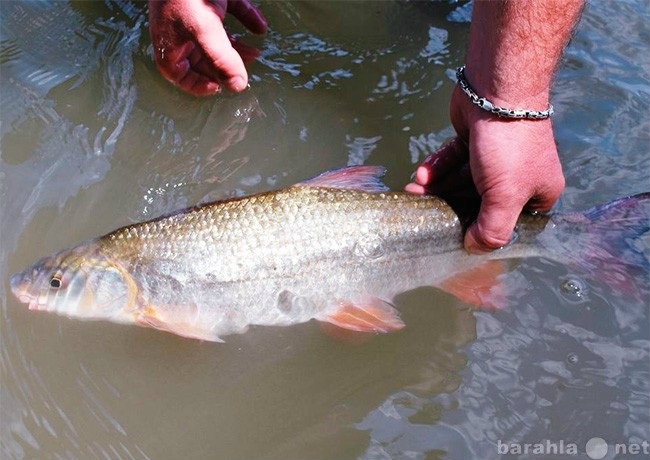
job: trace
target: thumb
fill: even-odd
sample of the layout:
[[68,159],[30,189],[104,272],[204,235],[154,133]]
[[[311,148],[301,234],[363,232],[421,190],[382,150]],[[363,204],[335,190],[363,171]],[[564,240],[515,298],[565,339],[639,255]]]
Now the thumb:
[[243,91],[246,87],[248,80],[248,75],[241,57],[233,47],[221,21],[218,24],[203,28],[202,33],[197,36],[197,41],[204,53],[210,63],[220,76],[221,83],[230,90],[236,92]]
[[518,218],[527,199],[520,199],[516,197],[509,199],[505,199],[501,196],[495,197],[487,191],[482,198],[479,214],[475,223],[470,226],[465,234],[464,243],[465,248],[468,252],[478,254],[490,251],[504,246],[508,244],[510,240]]

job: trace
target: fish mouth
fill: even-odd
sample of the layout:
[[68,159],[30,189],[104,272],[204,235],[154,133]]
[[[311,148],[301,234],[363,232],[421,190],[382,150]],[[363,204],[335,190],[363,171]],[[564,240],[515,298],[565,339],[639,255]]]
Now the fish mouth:
[[27,294],[21,293],[14,293],[19,302],[23,303],[28,305],[28,309],[31,311],[40,310],[41,306],[37,299]]
[[28,304],[28,309],[31,311],[36,311],[41,309],[39,303],[35,300],[25,296],[22,298],[27,300],[21,300],[21,302]]
[[10,281],[10,286],[11,290],[20,303],[27,304],[30,311],[36,310],[40,310],[41,305],[39,303],[37,298],[25,292],[26,290],[26,283],[24,282],[22,273],[18,273],[11,276]]

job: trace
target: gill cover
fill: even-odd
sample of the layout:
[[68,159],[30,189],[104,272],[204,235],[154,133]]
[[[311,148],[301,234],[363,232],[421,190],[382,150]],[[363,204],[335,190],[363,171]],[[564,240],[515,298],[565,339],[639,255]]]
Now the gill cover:
[[51,311],[73,317],[89,319],[103,319],[119,322],[133,322],[132,311],[135,307],[135,300],[137,296],[137,287],[131,276],[120,264],[104,254],[96,244],[92,242],[73,249],[62,251],[56,254],[42,259],[31,267],[20,273],[13,275],[11,279],[11,289],[20,301],[29,305],[29,309]]

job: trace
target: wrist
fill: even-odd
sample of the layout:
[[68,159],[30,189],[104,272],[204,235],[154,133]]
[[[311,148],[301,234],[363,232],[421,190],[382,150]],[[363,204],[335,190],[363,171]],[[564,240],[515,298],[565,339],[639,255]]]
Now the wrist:
[[471,103],[479,108],[496,116],[509,119],[519,119],[540,120],[548,118],[553,114],[553,108],[550,104],[545,110],[537,110],[525,107],[503,106],[495,102],[495,98],[489,99],[477,93],[466,77],[465,72],[465,66],[461,66],[456,70],[457,85],[466,96]]
[[453,126],[457,134],[464,142],[469,143],[470,139],[470,132],[476,141],[476,136],[483,137],[483,133],[488,133],[501,129],[496,125],[503,125],[503,129],[512,132],[520,127],[538,133],[552,132],[552,123],[551,118],[536,120],[505,118],[496,116],[474,105],[458,86],[455,87],[450,103],[450,118]]
[[468,50],[466,60],[466,77],[479,95],[505,107],[524,107],[540,111],[548,107],[553,74],[563,49],[566,44],[583,4],[582,0],[552,0],[537,2],[521,2],[517,0],[476,0],[473,5]]
[[[466,81],[477,95],[488,100],[495,106],[516,109],[526,109],[539,112],[547,111],[550,105],[550,82],[546,83],[532,81],[523,73],[517,73],[515,69],[510,70],[509,75],[503,75],[507,72],[500,72],[496,69],[492,69],[488,66],[484,67],[472,66],[468,63],[463,73]],[[480,71],[481,68],[488,71]]]

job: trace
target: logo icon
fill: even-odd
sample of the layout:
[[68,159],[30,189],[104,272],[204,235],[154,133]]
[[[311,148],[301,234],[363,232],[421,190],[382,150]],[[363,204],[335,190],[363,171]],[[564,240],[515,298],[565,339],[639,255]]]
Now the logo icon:
[[598,460],[602,459],[606,456],[608,451],[608,447],[607,443],[604,439],[597,437],[593,437],[587,441],[585,447],[585,451],[587,455],[590,459]]

